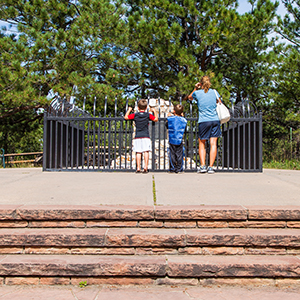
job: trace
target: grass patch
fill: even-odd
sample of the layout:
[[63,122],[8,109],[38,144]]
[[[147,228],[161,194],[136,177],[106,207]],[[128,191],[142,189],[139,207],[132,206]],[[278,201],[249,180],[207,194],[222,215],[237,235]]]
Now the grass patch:
[[278,169],[295,170],[300,170],[300,161],[298,160],[292,160],[280,161],[272,160],[274,161],[267,162],[263,162],[263,168],[270,169]]
[[79,283],[79,287],[82,288],[86,287],[87,285],[87,281],[82,281]]
[[153,200],[155,207],[157,205],[156,200],[156,195],[155,180],[154,175],[152,175],[153,187]]

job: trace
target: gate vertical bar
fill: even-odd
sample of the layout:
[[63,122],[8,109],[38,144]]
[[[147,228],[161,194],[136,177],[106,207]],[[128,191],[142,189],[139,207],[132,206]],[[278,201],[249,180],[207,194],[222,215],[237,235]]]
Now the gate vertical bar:
[[46,109],[44,112],[44,118],[43,122],[44,126],[43,137],[43,171],[46,171],[47,166],[48,152],[49,152],[48,145],[48,141],[47,136],[48,138],[48,129],[49,131],[47,124],[48,120],[47,119],[48,115],[48,111]]
[[87,135],[87,167],[89,170],[90,161],[89,163],[90,159],[90,120],[86,121],[88,122]]
[[[166,131],[164,127],[163,134],[164,132],[163,137],[164,138],[163,145],[164,145],[163,148],[163,159],[164,169],[166,169],[166,160],[165,153],[167,152],[166,145]],[[166,112],[164,112],[164,121],[166,118]],[[159,158],[158,156],[158,160],[160,160],[160,157]],[[160,141],[160,136],[159,138],[159,143]],[[159,157],[160,155],[160,154],[159,152]],[[170,161],[169,164],[170,166]],[[168,167],[169,169],[169,166]]]
[[232,125],[232,167],[234,171],[235,165],[235,128],[233,122]]
[[237,147],[238,151],[238,170],[240,170],[240,165],[241,155],[240,142],[241,144],[240,137],[240,125],[238,122],[237,126],[238,138],[237,146],[238,145]]
[[104,146],[103,144],[104,157],[103,166],[105,170],[106,166],[106,114],[104,117],[103,133],[104,136],[103,141],[103,142]]
[[116,157],[117,151],[116,147],[117,149],[117,97],[115,97],[115,120],[114,124],[115,122],[114,138],[114,159],[113,157],[114,161],[114,169],[116,169],[116,162],[117,158]]
[[81,166],[82,164],[82,169],[84,169],[85,165],[85,123],[86,122],[82,121],[82,134],[81,132],[82,140],[82,155],[81,159],[82,161]]
[[122,155],[123,141],[122,136],[123,138],[123,120],[120,120],[119,136],[119,150],[120,166],[120,170],[122,167]]
[[262,112],[260,112],[259,115],[259,145],[260,143],[259,148],[259,171],[262,172],[263,168],[263,153],[262,136],[263,131],[262,122]]
[[243,168],[245,171],[246,167],[246,142],[245,127],[245,121],[244,119],[242,123],[243,125]]
[[[227,133],[227,167],[229,170],[230,166],[230,137],[229,139],[230,135],[230,130],[229,123],[223,124],[224,128],[226,125]],[[235,145],[231,145],[233,149],[234,146]]]
[[63,157],[64,141],[64,133],[63,128],[64,130],[64,124],[63,120],[58,120],[56,121],[57,125],[60,124],[60,169],[63,169]]
[[69,145],[70,147],[69,143],[70,139],[69,138],[69,123],[67,120],[66,125],[66,154],[65,152],[66,158],[66,169],[70,168],[69,167]]
[[103,128],[103,142],[104,146],[103,144],[104,153],[103,168],[104,170],[106,167],[106,125],[107,109],[107,96],[105,96],[105,101],[104,112],[104,116],[103,123],[104,121]]
[[129,128],[130,126],[130,135],[129,133],[130,137],[130,142],[131,144],[129,145],[130,149],[130,169],[133,169],[132,163],[133,159],[132,151],[132,147],[133,131],[133,127],[130,123]]
[[[152,170],[153,172],[156,168],[155,167],[155,122],[151,122],[152,124]],[[148,166],[145,166],[145,168],[148,168]]]
[[55,121],[55,136],[54,155],[55,157],[54,162],[54,166],[56,170],[57,168],[57,163],[58,147],[58,121]]
[[114,125],[115,125],[114,128],[114,155],[113,159],[114,161],[114,169],[116,169],[116,163],[117,157],[116,159],[117,151],[117,120],[115,116]]
[[190,111],[190,116],[191,120],[190,122],[189,141],[189,147],[191,151],[190,154],[191,152],[190,168],[191,170],[192,166],[192,161],[194,150],[194,141],[191,135],[191,131],[193,126],[193,115],[192,106],[192,102],[190,101],[189,109]]
[[52,169],[52,165],[53,153],[53,148],[52,150],[53,144],[53,120],[50,120],[50,148],[49,146],[50,150],[50,153],[49,168]]
[[[193,157],[194,151],[195,147],[194,149],[194,141],[192,129],[193,126],[191,126],[190,125],[189,136],[189,140],[192,148],[191,151],[191,157]],[[192,168],[192,158],[190,161],[190,168]],[[193,124],[193,122],[191,119],[191,125]]]
[[228,152],[228,146],[227,144],[227,148],[225,152],[225,146],[224,131],[224,125],[221,126],[222,138],[222,170],[224,169],[225,161],[225,154],[227,150]]
[[72,126],[71,131],[71,158],[70,165],[71,169],[73,169],[74,155],[74,126]]
[[252,146],[251,139],[251,123],[252,122],[248,121],[248,170],[251,170],[251,151],[252,147],[250,146]]
[[[124,126],[125,134],[125,139],[124,143],[125,149],[124,158],[125,156],[124,168],[127,169],[127,143],[128,139],[127,137],[128,133],[127,128],[128,130],[128,123],[129,122],[125,121],[125,128]],[[128,109],[128,103],[129,99],[128,96],[126,100],[125,113],[126,113]]]
[[[158,114],[159,118],[158,135],[158,170],[162,169],[161,168],[161,162],[160,158],[161,150],[161,139],[160,141],[161,135],[161,128],[160,124],[161,120],[160,121],[161,110],[160,101],[160,97],[158,97],[159,112]],[[152,155],[154,154],[155,157],[155,153],[152,154]]]
[[256,119],[254,123],[253,121],[253,134],[254,138],[253,143],[253,163],[255,171],[257,169],[256,160],[257,160],[256,153],[256,145],[257,147],[256,142]]
[[[185,152],[185,156],[184,169],[187,170],[187,162],[188,154],[187,139],[187,128],[185,129],[184,140]],[[188,123],[190,121],[187,121],[187,125]]]
[[97,160],[98,158],[97,163],[97,167],[99,171],[100,167],[100,162],[101,158],[100,149],[100,114],[99,117],[98,121],[97,125],[98,123],[97,134]]
[[76,159],[76,168],[78,171],[79,165],[79,158],[80,152],[79,148],[80,149],[79,145],[80,141],[79,136],[79,121],[77,121],[77,150],[76,154],[77,152]]
[[110,169],[111,165],[111,155],[110,157],[111,149],[111,119],[109,119],[108,122],[108,169]]
[[94,118],[93,121],[93,169],[95,168],[96,152],[96,127],[95,129],[96,124],[96,120]]

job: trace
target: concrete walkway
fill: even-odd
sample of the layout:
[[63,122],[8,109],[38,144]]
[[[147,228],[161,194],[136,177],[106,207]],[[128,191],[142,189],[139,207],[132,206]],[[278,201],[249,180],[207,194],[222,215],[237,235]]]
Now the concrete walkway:
[[154,173],[143,174],[110,172],[43,172],[41,168],[16,168],[12,169],[0,169],[0,205],[122,205],[153,205],[155,200],[157,205],[246,205],[287,206],[300,205],[300,171],[278,170],[267,169],[260,173],[216,173],[212,175],[207,174],[185,173],[180,174]]
[[[251,205],[270,206],[300,206],[300,171],[272,170],[266,170],[262,173],[216,173],[212,175],[191,173],[175,174],[159,173],[139,174],[131,173],[71,172],[42,172],[41,168],[0,169],[0,205],[136,205],[213,205],[238,205],[247,206]],[[12,286],[4,285],[0,284],[0,299],[21,300],[112,300],[155,300],[183,300],[187,299],[208,300],[238,300],[242,299],[279,300],[287,299],[292,300],[299,300],[300,285],[289,287],[264,286],[256,287],[244,282],[245,287],[236,286],[232,287],[214,285],[210,287],[196,286],[139,286],[88,286],[84,288],[77,286],[26,286],[22,285]]]
[[257,287],[241,288],[239,287],[225,287],[221,288],[217,287],[165,287],[161,286],[153,287],[141,287],[129,286],[125,287],[109,286],[88,286],[84,288],[69,286],[47,286],[43,287],[21,286],[4,286],[0,288],[0,299],[19,300],[109,300],[189,300],[193,299],[200,300],[242,300],[240,299],[255,300],[259,299],[262,300],[299,300],[300,288]]

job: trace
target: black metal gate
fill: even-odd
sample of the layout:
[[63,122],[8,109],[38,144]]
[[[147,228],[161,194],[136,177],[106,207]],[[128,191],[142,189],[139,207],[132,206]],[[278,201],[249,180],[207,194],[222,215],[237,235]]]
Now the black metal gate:
[[[132,122],[124,120],[122,115],[118,116],[116,106],[114,116],[106,114],[107,99],[105,104],[104,115],[95,116],[95,108],[93,115],[59,98],[52,101],[50,108],[44,113],[44,148],[43,171],[132,171],[136,170],[135,161],[135,155],[132,151],[132,140],[134,136],[134,127]],[[246,101],[239,105],[231,108],[232,116],[230,121],[222,126],[222,136],[218,141],[218,151],[215,165],[216,171],[262,172],[262,115],[257,113]],[[159,104],[159,119],[158,123],[150,122],[150,135],[152,142],[152,150],[150,154],[149,171],[169,171],[167,130],[165,126],[167,112],[161,113]],[[195,172],[199,163],[197,129],[197,111],[193,111],[192,104],[188,104],[190,110],[184,114],[188,122],[184,140],[185,153],[184,158],[184,172]],[[170,109],[172,103],[168,100]],[[158,103],[163,100],[157,99]]]

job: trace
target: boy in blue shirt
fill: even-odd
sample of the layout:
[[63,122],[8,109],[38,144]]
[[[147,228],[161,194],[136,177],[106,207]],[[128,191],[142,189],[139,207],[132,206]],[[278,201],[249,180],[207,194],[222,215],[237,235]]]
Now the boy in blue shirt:
[[183,137],[187,123],[187,120],[183,116],[183,107],[180,103],[174,106],[174,115],[168,113],[167,123],[166,125],[168,129],[169,141],[169,150],[170,170],[171,174],[173,172],[178,173],[183,170]]

